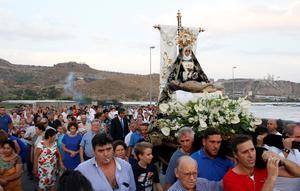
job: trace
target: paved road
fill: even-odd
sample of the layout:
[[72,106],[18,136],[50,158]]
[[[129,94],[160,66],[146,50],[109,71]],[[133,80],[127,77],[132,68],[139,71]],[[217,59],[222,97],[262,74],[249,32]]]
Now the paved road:
[[24,172],[22,178],[22,186],[24,191],[34,191],[35,189],[35,184],[33,180],[30,180],[28,176],[27,177],[27,172]]

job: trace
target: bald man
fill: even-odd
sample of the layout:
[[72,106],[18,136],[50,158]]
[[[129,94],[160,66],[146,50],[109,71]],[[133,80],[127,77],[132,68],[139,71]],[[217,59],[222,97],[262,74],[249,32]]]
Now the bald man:
[[219,191],[223,190],[222,188],[222,184],[221,182],[211,181],[208,180],[203,178],[197,178],[198,172],[198,167],[197,163],[194,159],[189,156],[183,156],[178,159],[177,163],[177,167],[175,169],[175,176],[177,177],[177,181],[167,190],[170,191]]

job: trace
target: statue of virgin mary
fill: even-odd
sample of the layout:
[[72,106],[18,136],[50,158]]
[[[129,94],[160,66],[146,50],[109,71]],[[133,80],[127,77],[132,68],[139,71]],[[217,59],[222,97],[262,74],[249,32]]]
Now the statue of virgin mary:
[[192,50],[192,46],[188,46],[193,42],[188,41],[181,36],[188,34],[187,32],[180,36],[178,42],[179,48],[179,53],[174,63],[170,67],[170,74],[168,78],[167,83],[160,95],[159,103],[166,102],[170,99],[170,96],[174,91],[181,90],[194,93],[209,92],[207,93],[218,91],[209,81],[206,75],[202,69]]

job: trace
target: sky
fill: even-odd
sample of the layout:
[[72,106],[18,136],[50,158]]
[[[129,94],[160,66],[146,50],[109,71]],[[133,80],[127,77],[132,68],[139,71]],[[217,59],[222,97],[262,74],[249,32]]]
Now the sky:
[[251,78],[262,79],[272,74],[276,80],[288,80],[300,83],[300,0],[268,0],[264,1],[258,0],[167,0],[112,0],[108,1],[94,0],[0,0],[0,57],[14,64],[52,66],[58,63],[72,61],[88,64],[90,67],[101,70],[140,74],[149,74],[150,62],[149,46],[156,46],[152,51],[152,72],[159,73],[160,64],[159,51],[160,34],[152,26],[158,24],[177,25],[176,14],[179,9],[182,14],[182,23],[186,26],[203,27],[206,31],[198,36],[198,42],[196,55],[202,67],[209,78],[220,79],[227,79],[232,78],[232,68],[236,67],[234,74],[235,78]]

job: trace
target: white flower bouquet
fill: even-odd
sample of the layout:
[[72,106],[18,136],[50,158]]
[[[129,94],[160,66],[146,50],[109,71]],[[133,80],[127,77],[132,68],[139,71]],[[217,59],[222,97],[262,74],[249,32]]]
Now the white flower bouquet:
[[253,116],[249,111],[251,104],[252,103],[244,98],[240,98],[237,100],[232,100],[225,96],[219,95],[213,95],[208,93],[204,93],[202,97],[197,100],[193,100],[183,104],[174,100],[167,103],[163,103],[158,106],[160,110],[166,117],[158,120],[156,125],[161,131],[163,135],[168,136],[176,136],[176,132],[182,127],[187,126],[192,127],[197,134],[209,127],[213,127],[219,129],[223,135],[228,136],[235,134],[243,133],[247,133],[255,130],[256,125],[261,124],[261,120]]

